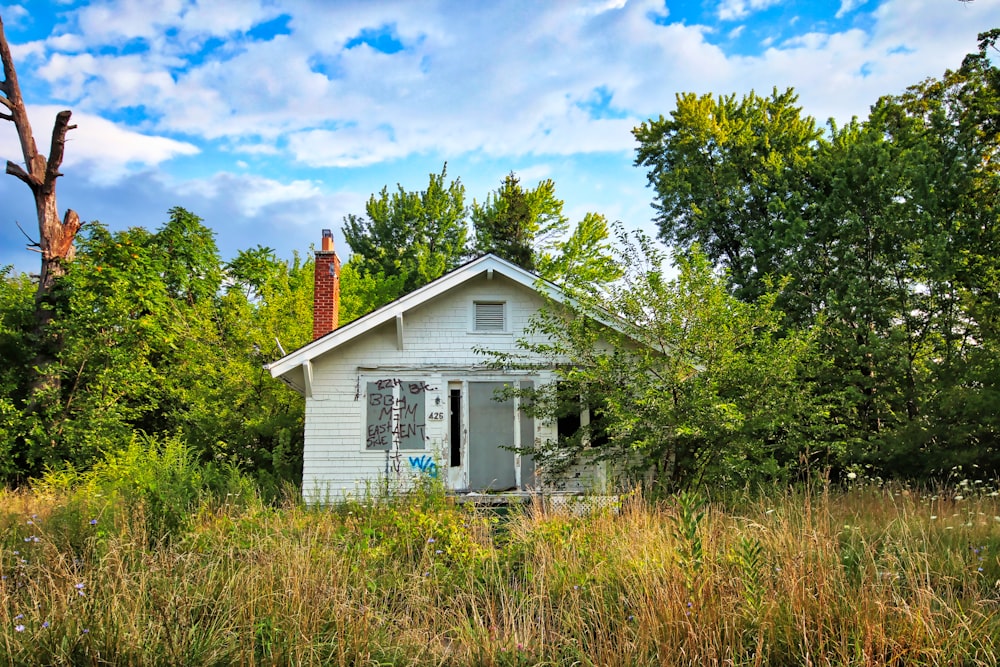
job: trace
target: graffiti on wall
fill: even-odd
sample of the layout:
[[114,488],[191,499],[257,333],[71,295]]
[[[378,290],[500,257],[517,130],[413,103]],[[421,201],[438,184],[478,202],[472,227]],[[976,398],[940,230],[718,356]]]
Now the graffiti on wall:
[[426,454],[418,457],[414,456],[407,457],[411,470],[424,474],[432,478],[437,478],[438,474],[438,467],[432,458]]
[[368,382],[367,390],[366,449],[387,450],[396,447],[403,449],[423,449],[426,436],[426,394],[436,390],[425,382],[408,382],[395,378],[391,378]]
[[407,449],[424,449],[426,437],[426,394],[437,390],[425,382],[402,381],[399,377],[367,382],[366,429],[366,449],[372,450]]

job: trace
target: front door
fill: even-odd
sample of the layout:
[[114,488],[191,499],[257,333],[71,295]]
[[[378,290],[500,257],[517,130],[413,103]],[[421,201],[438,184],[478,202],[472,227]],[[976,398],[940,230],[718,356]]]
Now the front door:
[[[449,460],[448,483],[452,489],[486,492],[494,492],[533,487],[535,483],[535,466],[530,456],[517,454],[514,449],[532,444],[534,437],[534,421],[519,409],[519,399],[513,397],[497,400],[503,389],[512,383],[499,381],[470,381],[465,383],[455,382],[449,384],[448,446],[446,454]],[[522,388],[530,387],[530,382],[522,382]]]
[[497,395],[507,384],[502,382],[469,382],[469,489],[480,491],[502,491],[516,488],[515,453],[508,448],[515,447],[515,402],[512,397],[502,401],[497,400]]

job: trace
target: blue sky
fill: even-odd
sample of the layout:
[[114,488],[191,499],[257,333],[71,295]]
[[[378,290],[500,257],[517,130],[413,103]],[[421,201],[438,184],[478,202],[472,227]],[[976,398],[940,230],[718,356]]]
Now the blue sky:
[[[339,229],[346,214],[363,214],[366,198],[386,185],[418,191],[447,160],[449,176],[462,178],[469,199],[483,199],[512,170],[529,186],[551,177],[572,221],[593,210],[632,228],[652,229],[651,193],[642,170],[632,166],[635,144],[630,130],[647,118],[670,114],[677,92],[741,94],[794,87],[805,112],[821,121],[865,116],[877,98],[958,66],[965,53],[975,50],[977,33],[1000,25],[1000,0],[732,0],[706,1],[642,0],[385,2],[324,0],[0,0],[0,9],[39,146],[47,146],[55,112],[69,107],[79,128],[70,133],[58,189],[59,205],[118,230],[136,224],[155,230],[175,205],[200,215],[215,232],[224,257],[261,243],[285,257],[319,242],[322,228],[333,228],[341,255],[349,254]],[[15,223],[38,234],[29,189],[10,175],[0,179],[0,264],[35,272],[39,263]],[[0,120],[0,158],[21,161],[13,124]]]

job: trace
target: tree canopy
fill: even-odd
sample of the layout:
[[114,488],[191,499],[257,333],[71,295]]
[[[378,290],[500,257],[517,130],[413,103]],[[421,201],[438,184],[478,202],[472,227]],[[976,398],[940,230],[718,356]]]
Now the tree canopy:
[[8,455],[0,472],[8,483],[65,464],[83,467],[129,443],[135,434],[181,438],[204,461],[227,462],[252,471],[270,487],[298,480],[303,422],[301,398],[270,380],[262,364],[279,356],[276,339],[293,348],[311,339],[312,264],[278,259],[266,247],[240,253],[230,264],[220,260],[213,234],[198,217],[181,208],[173,208],[166,223],[153,233],[141,227],[112,232],[98,222],[88,224],[78,239],[78,254],[57,284],[58,306],[51,325],[64,342],[54,364],[60,378],[44,411],[26,410],[33,342],[20,326],[30,315],[29,280],[8,275],[0,284],[0,347],[11,362],[0,375],[5,400],[0,401],[0,432]]
[[996,393],[997,295],[1000,291],[997,202],[1000,185],[997,163],[1000,73],[987,56],[998,31],[981,34],[980,50],[966,57],[960,68],[878,101],[867,119],[819,131],[811,118],[802,116],[792,91],[761,98],[752,93],[744,98],[680,95],[671,119],[652,120],[636,129],[638,165],[647,167],[662,239],[683,249],[699,244],[713,263],[728,270],[730,293],[750,303],[767,292],[770,281],[788,278],[779,300],[788,332],[821,318],[820,346],[831,365],[819,369],[815,377],[833,410],[828,440],[844,444],[857,465],[869,465],[884,475],[925,477],[973,462],[994,472],[1000,469]]

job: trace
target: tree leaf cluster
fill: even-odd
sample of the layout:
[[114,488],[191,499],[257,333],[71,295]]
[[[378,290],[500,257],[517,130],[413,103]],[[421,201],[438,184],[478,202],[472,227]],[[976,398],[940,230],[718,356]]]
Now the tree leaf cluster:
[[[557,380],[519,393],[534,415],[558,419],[589,409],[589,425],[525,450],[541,459],[543,468],[555,473],[581,463],[607,463],[617,484],[643,483],[663,492],[705,483],[738,485],[797,474],[801,454],[816,437],[812,430],[822,410],[803,378],[816,362],[813,328],[790,333],[782,331],[783,314],[775,307],[778,291],[772,290],[752,304],[731,296],[726,279],[697,247],[673,260],[656,242],[640,233],[620,233],[613,251],[623,276],[597,291],[585,286],[569,286],[567,301],[552,304],[537,315],[519,345],[532,358],[542,357]],[[496,358],[499,364],[516,367],[524,358]]]
[[975,463],[988,475],[1000,470],[996,361],[1000,256],[998,141],[1000,110],[1000,71],[992,63],[989,52],[1000,33],[995,30],[981,35],[979,52],[969,55],[958,69],[878,100],[867,119],[840,126],[831,121],[824,132],[796,106],[794,91],[745,98],[680,95],[670,117],[651,120],[636,129],[638,166],[647,167],[661,239],[685,251],[698,245],[714,265],[727,269],[730,294],[752,303],[775,281],[786,281],[776,303],[785,316],[784,332],[821,321],[818,343],[826,363],[813,376],[832,413],[826,441],[856,463],[870,465],[881,475],[923,478],[947,473],[950,468]]
[[610,229],[604,217],[590,212],[574,227],[563,214],[563,201],[556,197],[554,181],[545,178],[532,188],[525,188],[514,173],[507,174],[496,191],[487,194],[486,199],[466,204],[464,184],[458,179],[447,182],[447,164],[439,174],[430,174],[427,189],[413,192],[400,185],[392,193],[387,187],[367,201],[365,215],[350,214],[344,218],[343,234],[351,250],[350,260],[343,266],[340,321],[346,323],[429,282],[476,256],[491,253],[554,281],[577,280],[612,280],[619,275],[609,253]]
[[55,365],[61,381],[36,407],[29,406],[33,341],[25,324],[32,310],[30,279],[7,275],[0,286],[0,347],[11,362],[0,374],[5,398],[0,404],[0,439],[8,449],[0,475],[9,483],[67,464],[81,469],[133,442],[137,435],[182,439],[201,460],[230,463],[256,474],[266,488],[297,481],[300,472],[303,413],[302,398],[272,381],[262,364],[279,356],[276,339],[294,348],[311,338],[312,265],[308,262],[279,260],[271,249],[259,247],[241,252],[229,263],[222,262],[212,233],[196,215],[176,207],[156,232],[136,227],[113,233],[98,222],[88,224],[78,238],[78,255],[57,284],[54,317],[49,333],[63,340]]

